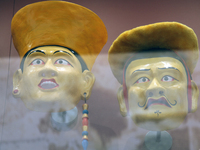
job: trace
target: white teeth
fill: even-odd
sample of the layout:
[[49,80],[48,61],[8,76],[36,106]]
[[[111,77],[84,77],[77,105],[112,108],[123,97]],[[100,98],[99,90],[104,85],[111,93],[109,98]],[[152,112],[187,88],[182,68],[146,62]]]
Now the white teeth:
[[42,82],[40,86],[44,89],[51,89],[57,86],[57,84],[51,81],[46,81]]

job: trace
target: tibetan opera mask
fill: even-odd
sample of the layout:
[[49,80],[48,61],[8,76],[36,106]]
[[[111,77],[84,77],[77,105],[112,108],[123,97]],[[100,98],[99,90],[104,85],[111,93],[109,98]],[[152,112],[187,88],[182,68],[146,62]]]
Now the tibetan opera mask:
[[97,56],[100,52],[107,40],[107,31],[101,19],[94,13],[86,8],[76,4],[62,1],[44,1],[42,2],[34,3],[26,6],[18,11],[13,18],[11,27],[14,45],[21,58],[20,69],[17,70],[13,77],[13,95],[22,99],[28,109],[37,111],[54,112],[59,112],[73,109],[81,99],[88,99],[90,96],[93,84],[94,84],[95,78],[91,71],[93,65]]
[[122,85],[118,91],[118,98],[121,114],[124,116],[130,115],[135,124],[142,128],[154,131],[160,131],[172,129],[178,127],[184,120],[188,112],[194,112],[197,108],[197,102],[199,93],[198,88],[191,77],[199,56],[197,38],[192,29],[182,24],[175,22],[162,22],[132,29],[121,34],[113,43],[109,51],[109,62],[114,75]]
[[88,93],[89,97],[95,78],[91,71],[86,70],[82,71],[82,67],[80,62],[74,54],[72,50],[72,52],[66,48],[57,46],[43,46],[34,49],[28,53],[22,65],[23,70],[19,69],[14,75],[14,88],[17,87],[20,93],[13,93],[18,95],[23,101],[28,108],[38,111],[49,111],[50,107],[54,111],[62,111],[69,110],[75,107],[78,103],[84,93]]

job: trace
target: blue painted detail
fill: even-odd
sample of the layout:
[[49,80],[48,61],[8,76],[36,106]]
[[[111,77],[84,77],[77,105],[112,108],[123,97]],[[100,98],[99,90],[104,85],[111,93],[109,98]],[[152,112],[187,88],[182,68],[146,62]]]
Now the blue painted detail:
[[88,141],[85,139],[83,140],[82,141],[82,146],[84,150],[87,150],[88,145]]
[[83,131],[82,134],[82,136],[87,135],[88,137],[88,131]]
[[84,113],[88,114],[89,113],[88,110],[83,110],[83,115]]

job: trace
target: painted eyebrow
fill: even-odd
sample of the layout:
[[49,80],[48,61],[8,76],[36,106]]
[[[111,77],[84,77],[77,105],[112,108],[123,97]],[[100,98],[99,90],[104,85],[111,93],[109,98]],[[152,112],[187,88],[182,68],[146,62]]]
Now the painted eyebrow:
[[61,52],[66,53],[72,57],[73,56],[69,53],[65,51],[59,50],[56,51],[52,54],[55,54],[59,52],[60,52],[63,53]]
[[165,69],[174,69],[179,71],[180,72],[177,68],[173,67],[166,67],[162,68],[157,68],[162,70]]
[[148,71],[152,69],[137,69],[139,70],[134,70],[136,71],[132,72],[132,74],[139,71]]
[[35,50],[31,52],[28,54],[28,56],[32,54],[33,53],[37,52],[42,53],[46,55],[45,52],[44,52],[40,50]]

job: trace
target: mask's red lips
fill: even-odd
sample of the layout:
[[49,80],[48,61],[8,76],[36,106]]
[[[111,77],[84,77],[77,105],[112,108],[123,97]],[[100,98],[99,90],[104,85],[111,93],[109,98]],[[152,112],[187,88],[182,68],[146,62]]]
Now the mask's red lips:
[[53,89],[59,86],[56,82],[55,79],[42,79],[40,83],[38,85],[40,88],[45,89]]
[[152,98],[148,99],[148,102],[145,108],[146,110],[148,108],[152,105],[163,105],[168,107],[171,108],[170,104],[168,102],[165,97],[162,97],[158,99],[154,99]]

